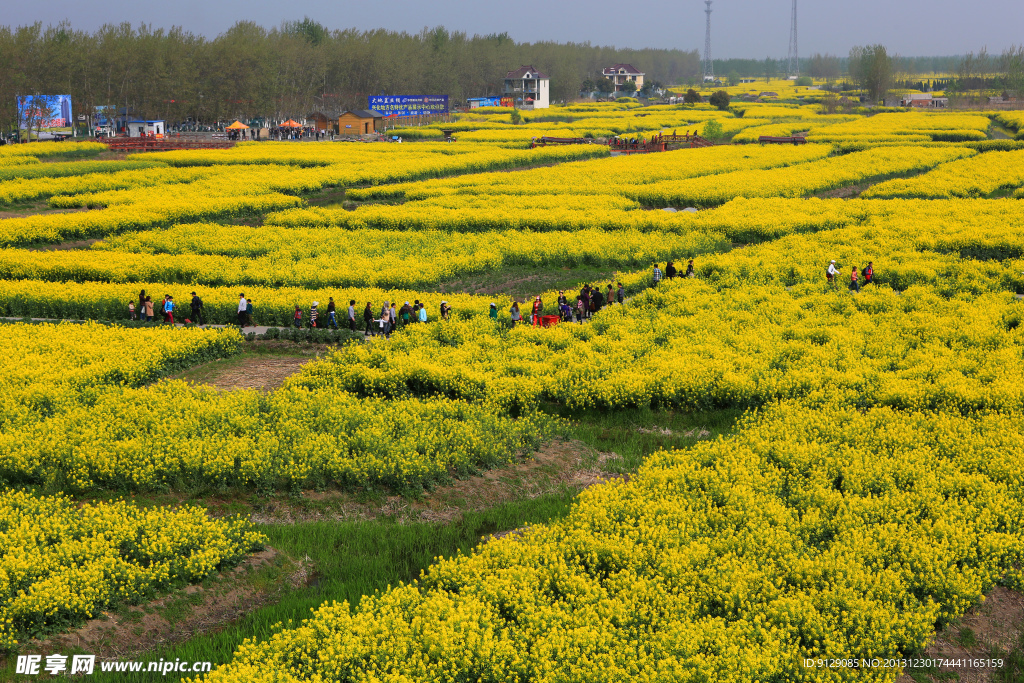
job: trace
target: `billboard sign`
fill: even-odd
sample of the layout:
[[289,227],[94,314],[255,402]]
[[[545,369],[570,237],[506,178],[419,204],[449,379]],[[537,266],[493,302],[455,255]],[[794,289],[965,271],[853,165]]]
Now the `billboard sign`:
[[509,97],[495,97],[469,98],[470,108],[487,107],[513,107],[514,103],[513,99]]
[[448,96],[369,96],[369,109],[376,111],[386,116],[394,115],[401,116],[412,116],[448,113]]
[[19,126],[22,130],[29,129],[52,129],[70,127],[72,123],[72,104],[70,95],[35,95],[33,96],[18,96],[17,101]]

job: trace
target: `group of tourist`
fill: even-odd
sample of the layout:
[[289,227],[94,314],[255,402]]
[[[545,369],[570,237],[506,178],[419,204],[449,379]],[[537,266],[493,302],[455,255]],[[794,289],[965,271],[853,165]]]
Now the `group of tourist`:
[[[865,285],[872,284],[874,280],[873,262],[869,261],[867,265],[859,271],[856,265],[853,265],[850,276],[849,287],[850,291],[860,292],[862,283]],[[839,279],[840,275],[835,260],[832,260],[826,269],[826,282],[833,286]]]
[[[171,295],[165,294],[162,301],[158,303],[153,302],[151,296],[147,295],[145,290],[141,290],[138,297],[138,303],[132,300],[128,301],[128,312],[130,321],[153,322],[156,315],[160,315],[163,323],[175,325],[175,317],[176,303]],[[197,293],[193,291],[190,305],[191,319],[184,319],[185,323],[203,324],[202,319],[203,303]]]
[[[399,325],[404,326],[413,323],[428,323],[427,305],[417,299],[411,304],[407,300],[400,308],[396,308],[396,302],[384,301],[378,316],[375,316],[372,302],[367,302],[362,314],[365,327],[363,336],[373,336],[382,335],[389,339],[391,334]],[[452,309],[447,301],[442,301],[439,308],[440,317],[445,320],[449,319]],[[355,330],[354,310],[352,301],[349,310],[351,329]]]
[[671,280],[677,277],[695,277],[694,263],[693,259],[689,259],[685,272],[681,276],[673,261],[667,261],[664,271],[661,270],[657,262],[653,263],[652,283],[655,287],[662,279],[667,279]]
[[[546,315],[543,301],[540,295],[535,296],[529,308],[529,313],[525,315],[518,300],[513,298],[509,313],[512,324],[531,324],[540,327],[547,322],[544,318],[552,318],[565,322],[577,322],[581,323],[605,306],[624,302],[625,294],[624,286],[619,282],[616,289],[609,283],[603,293],[601,288],[587,284],[583,286],[574,301],[566,295],[564,290],[560,289],[555,310]],[[496,302],[491,302],[489,315],[492,320],[498,320],[498,311]]]
[[[557,321],[582,323],[605,306],[625,302],[625,289],[619,281],[616,287],[609,283],[603,292],[600,286],[584,285],[574,299],[560,291],[554,309],[545,316],[545,308],[541,295],[535,296],[526,313],[518,300],[513,298],[509,312],[511,323],[541,326]],[[362,312],[364,336],[390,336],[399,326],[428,322],[427,305],[417,299],[411,304],[407,301],[399,308],[395,302],[385,301],[376,315],[372,302],[368,302]],[[176,303],[172,295],[164,295],[162,301],[155,302],[141,289],[137,301],[128,301],[129,320],[152,323],[158,314],[165,324],[175,325]],[[321,319],[318,300],[311,303],[307,324],[309,328],[326,328],[339,329],[338,313],[333,297],[329,297],[326,309],[326,320]],[[682,275],[673,262],[668,260],[663,271],[657,262],[653,263],[652,285],[656,287],[663,279],[671,280],[677,277],[695,277],[694,260],[690,259]],[[853,265],[850,275],[849,290],[859,292],[861,287],[874,282],[873,262],[869,262],[862,270]],[[253,325],[253,300],[240,293],[235,320],[241,329]],[[205,325],[204,303],[194,290],[189,305],[190,317],[183,320],[185,324]],[[349,301],[343,325],[354,332],[359,328],[355,299]],[[841,277],[836,261],[832,260],[826,269],[826,281],[833,286]],[[295,305],[292,320],[295,328],[303,327],[304,312],[300,305]],[[439,305],[439,317],[447,321],[453,309],[446,300]],[[489,316],[493,321],[499,318],[497,303],[491,302]]]

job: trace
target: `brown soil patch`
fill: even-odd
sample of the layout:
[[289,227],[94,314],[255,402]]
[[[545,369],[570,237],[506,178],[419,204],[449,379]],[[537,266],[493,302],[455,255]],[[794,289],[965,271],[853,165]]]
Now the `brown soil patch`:
[[265,391],[275,389],[281,386],[287,378],[299,371],[302,365],[309,362],[308,358],[297,357],[295,358],[273,358],[265,359],[253,358],[237,369],[223,374],[214,386],[223,389],[260,389]]
[[301,367],[316,358],[301,356],[274,356],[265,358],[255,354],[245,354],[239,357],[214,361],[194,368],[176,378],[191,379],[221,390],[255,389],[270,391],[281,387],[286,379],[300,371]]
[[628,475],[618,475],[603,471],[600,465],[619,459],[616,453],[599,453],[580,441],[557,439],[508,466],[489,470],[479,475],[437,487],[416,500],[394,495],[370,502],[359,501],[351,494],[335,491],[305,491],[299,500],[275,499],[250,516],[253,522],[275,524],[323,520],[356,520],[389,517],[413,521],[448,522],[459,517],[463,512],[485,510],[510,501],[539,497],[566,488],[577,491],[615,479],[628,479]]
[[[1024,626],[1024,595],[999,585],[987,595],[984,602],[968,610],[962,618],[937,634],[934,642],[926,648],[922,658],[975,659],[1005,658],[1017,645]],[[993,668],[939,667],[940,675],[932,676],[915,673],[915,677],[928,681],[950,680],[950,673],[956,674],[959,683],[990,683],[996,680],[1000,670]],[[905,673],[897,679],[897,683],[915,683],[915,679]]]
[[88,240],[71,241],[37,247],[31,250],[39,251],[48,250],[81,250],[90,248],[94,244],[100,241],[99,239],[86,239]]
[[854,198],[858,196],[873,184],[864,184],[847,186],[811,195],[812,197],[823,198]]
[[89,208],[75,208],[73,209],[30,209],[22,211],[0,211],[0,219],[26,217],[32,215],[50,215],[83,212],[94,210]]
[[[210,632],[276,599],[287,583],[292,586],[305,584],[313,573],[301,562],[296,562],[271,548],[251,556],[238,566],[221,574],[219,579],[206,586],[191,585],[143,605],[130,607],[113,612],[104,612],[73,631],[40,640],[33,640],[22,644],[22,650],[32,652],[65,652],[75,647],[96,656],[99,661],[134,659],[149,650],[182,642],[200,634]],[[279,585],[260,586],[249,579],[251,573],[274,564],[287,568]]]

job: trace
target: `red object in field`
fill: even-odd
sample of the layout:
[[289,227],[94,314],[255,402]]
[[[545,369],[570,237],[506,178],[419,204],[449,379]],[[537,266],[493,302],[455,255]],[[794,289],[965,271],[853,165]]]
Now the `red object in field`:
[[545,315],[540,317],[540,322],[542,327],[550,327],[554,326],[558,324],[560,320],[560,316],[556,315]]

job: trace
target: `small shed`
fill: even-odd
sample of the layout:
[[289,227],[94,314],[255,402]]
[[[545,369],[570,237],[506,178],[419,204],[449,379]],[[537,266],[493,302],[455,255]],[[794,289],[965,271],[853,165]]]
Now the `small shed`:
[[165,122],[162,120],[136,120],[127,122],[128,137],[148,137],[163,136],[166,131]]
[[343,113],[341,110],[317,110],[307,115],[307,120],[312,121],[316,130],[330,130],[334,129],[338,120]]
[[352,110],[342,113],[338,118],[338,131],[340,135],[360,135],[369,134],[378,131],[384,118],[382,113],[372,110]]

